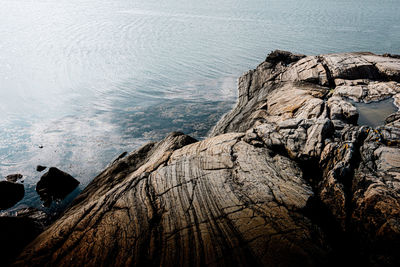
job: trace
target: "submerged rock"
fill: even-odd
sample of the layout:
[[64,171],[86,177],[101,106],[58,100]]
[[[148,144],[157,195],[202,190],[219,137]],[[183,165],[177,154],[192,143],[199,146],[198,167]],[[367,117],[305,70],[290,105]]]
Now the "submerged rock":
[[79,185],[79,181],[78,181],[70,175],[54,167],[51,167],[48,172],[43,175],[38,183],[37,182],[36,190],[40,196],[41,200],[44,201],[44,206],[49,206],[53,200],[62,200],[70,193]]
[[6,181],[0,181],[0,210],[7,209],[12,207],[21,200],[24,196],[25,192],[23,184]]
[[358,125],[358,110],[348,100],[365,102],[399,96],[400,86],[397,82],[400,59],[375,55],[371,53],[349,53],[314,56],[295,55],[284,51],[274,51],[255,69],[244,74],[239,80],[239,100],[233,111],[225,115],[212,131],[211,137],[200,142],[180,133],[173,133],[158,143],[150,143],[114,162],[95,178],[75,200],[65,214],[33,241],[18,258],[14,265],[44,266],[63,265],[204,266],[318,266],[351,264],[356,265],[399,266],[400,257],[396,250],[400,244],[400,116],[393,115],[376,128]]

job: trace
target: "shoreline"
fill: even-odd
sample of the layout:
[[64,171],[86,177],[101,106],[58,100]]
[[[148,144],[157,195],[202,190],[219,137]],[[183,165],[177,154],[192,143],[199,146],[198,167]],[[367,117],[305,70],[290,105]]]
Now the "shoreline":
[[[172,133],[160,142],[149,143],[115,161],[95,178],[72,203],[63,215],[29,245],[18,258],[14,265],[67,264],[69,257],[74,258],[74,264],[79,265],[111,262],[115,265],[132,264],[138,266],[149,264],[168,266],[172,265],[245,264],[262,265],[278,263],[286,267],[299,262],[309,266],[340,262],[353,253],[353,261],[368,264],[380,263],[397,264],[400,260],[393,248],[400,240],[400,232],[396,223],[400,223],[400,197],[395,177],[399,175],[396,158],[400,158],[400,118],[399,111],[388,118],[382,118],[382,125],[375,128],[356,124],[360,113],[345,97],[363,101],[383,99],[389,95],[397,101],[400,97],[400,60],[395,57],[381,56],[370,53],[347,53],[312,56],[299,55],[277,50],[268,55],[267,59],[255,69],[245,73],[239,80],[238,102],[232,111],[223,116],[213,129],[209,138],[199,141],[180,133]],[[168,241],[170,236],[178,236],[175,244]]]

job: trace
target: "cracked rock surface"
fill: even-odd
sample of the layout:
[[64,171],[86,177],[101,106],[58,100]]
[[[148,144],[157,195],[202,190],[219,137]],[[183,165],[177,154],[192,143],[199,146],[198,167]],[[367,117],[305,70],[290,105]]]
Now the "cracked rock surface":
[[400,59],[392,55],[381,56],[370,53],[349,53],[312,56],[299,55],[283,51],[274,51],[257,68],[246,73],[239,79],[239,98],[236,107],[216,125],[209,138],[199,142],[181,133],[172,133],[159,143],[150,143],[114,162],[96,177],[60,218],[26,247],[13,265],[44,266],[129,266],[321,266],[354,263],[370,266],[399,266],[400,260],[397,250],[400,246],[400,112],[382,119],[382,125],[376,128],[357,124],[358,111],[351,101],[366,103],[391,98],[397,103],[400,96]]

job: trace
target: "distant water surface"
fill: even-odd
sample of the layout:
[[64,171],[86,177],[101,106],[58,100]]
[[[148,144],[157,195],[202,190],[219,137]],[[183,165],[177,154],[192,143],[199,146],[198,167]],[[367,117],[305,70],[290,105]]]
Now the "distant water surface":
[[123,151],[131,151],[147,141],[160,139],[169,132],[179,130],[198,138],[203,138],[215,122],[232,107],[236,99],[236,79],[245,71],[258,65],[272,49],[282,49],[308,54],[348,51],[371,51],[377,53],[400,53],[400,4],[398,0],[301,0],[246,0],[162,0],[0,0],[0,176],[21,172],[25,177],[26,197],[16,206],[32,205],[40,208],[41,203],[34,189],[41,174],[35,171],[36,165],[56,166],[77,178],[81,183],[80,188],[64,202],[51,208],[55,209],[64,205],[93,179],[96,174]]

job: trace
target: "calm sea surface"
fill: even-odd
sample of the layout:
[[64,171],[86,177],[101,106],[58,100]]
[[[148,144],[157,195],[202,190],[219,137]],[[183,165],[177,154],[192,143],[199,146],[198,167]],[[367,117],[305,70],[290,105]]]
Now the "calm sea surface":
[[[28,205],[40,207],[41,202],[34,189],[41,174],[35,171],[36,165],[56,166],[77,178],[82,183],[70,199],[88,184],[98,172],[122,152],[132,150],[150,140],[158,140],[175,129],[202,139],[218,119],[233,106],[236,99],[236,79],[244,72],[261,62],[272,49],[283,49],[308,54],[348,51],[371,51],[377,53],[400,53],[400,1],[396,0],[240,0],[57,0],[0,0],[0,178],[16,172],[25,175],[25,197],[16,207]],[[50,208],[57,209],[66,204],[67,200]]]

